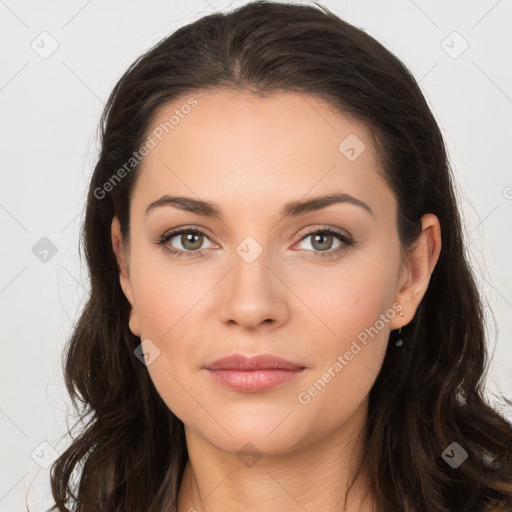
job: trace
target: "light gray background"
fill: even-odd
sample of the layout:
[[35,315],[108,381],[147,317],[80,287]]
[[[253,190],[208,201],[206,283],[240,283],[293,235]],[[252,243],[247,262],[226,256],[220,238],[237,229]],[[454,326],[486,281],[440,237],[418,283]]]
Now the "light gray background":
[[[61,352],[86,296],[87,272],[78,255],[78,240],[85,194],[98,149],[96,131],[104,101],[123,72],[142,52],[177,28],[211,12],[241,5],[246,2],[190,1],[28,1],[0,0],[1,45],[0,100],[1,187],[0,191],[1,263],[0,288],[1,325],[0,394],[1,459],[0,466],[0,512],[26,510],[43,511],[51,504],[48,483],[50,462],[67,446],[66,415],[71,412],[61,373]],[[511,136],[512,132],[512,1],[508,0],[454,1],[399,0],[393,1],[327,1],[323,4],[350,22],[367,30],[404,61],[418,79],[445,136],[458,186],[470,255],[480,287],[497,323],[489,322],[490,351],[494,353],[488,384],[489,392],[512,396],[512,240],[510,223],[512,208]],[[44,263],[31,250],[45,236],[57,247],[57,252]],[[58,43],[55,53],[45,55]]]

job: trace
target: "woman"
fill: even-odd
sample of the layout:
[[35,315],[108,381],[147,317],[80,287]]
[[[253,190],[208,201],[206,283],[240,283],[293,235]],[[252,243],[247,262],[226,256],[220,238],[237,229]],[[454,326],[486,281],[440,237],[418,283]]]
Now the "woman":
[[426,512],[512,510],[512,426],[481,397],[486,358],[483,316],[479,294],[464,252],[460,219],[442,136],[419,88],[403,64],[374,39],[321,7],[255,1],[228,14],[212,14],[176,31],[135,62],[114,88],[103,115],[102,150],[90,184],[83,238],[93,289],[70,341],[65,368],[66,385],[88,423],[52,468],[53,510],[106,511],[264,511],[277,510]]

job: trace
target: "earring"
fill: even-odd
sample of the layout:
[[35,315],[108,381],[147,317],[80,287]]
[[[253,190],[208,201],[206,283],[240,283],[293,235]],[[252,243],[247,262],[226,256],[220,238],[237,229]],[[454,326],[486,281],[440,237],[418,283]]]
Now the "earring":
[[397,347],[401,347],[403,345],[403,341],[400,335],[401,331],[401,326],[399,329],[399,337],[395,342],[395,346]]
[[398,314],[402,317],[404,317],[404,315],[402,311],[399,311]]

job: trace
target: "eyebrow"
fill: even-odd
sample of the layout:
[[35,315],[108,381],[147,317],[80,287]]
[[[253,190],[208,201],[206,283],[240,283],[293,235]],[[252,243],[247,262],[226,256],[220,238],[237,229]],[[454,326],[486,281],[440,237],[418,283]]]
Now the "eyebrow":
[[[308,199],[293,201],[285,204],[280,213],[280,218],[291,217],[296,217],[304,214],[322,209],[334,204],[345,203],[353,204],[362,208],[374,217],[375,215],[371,208],[364,202],[346,193],[340,192]],[[156,208],[164,206],[171,206],[192,213],[222,219],[223,217],[221,210],[217,204],[209,201],[198,200],[190,197],[165,195],[160,198],[149,205],[146,210],[145,215]]]

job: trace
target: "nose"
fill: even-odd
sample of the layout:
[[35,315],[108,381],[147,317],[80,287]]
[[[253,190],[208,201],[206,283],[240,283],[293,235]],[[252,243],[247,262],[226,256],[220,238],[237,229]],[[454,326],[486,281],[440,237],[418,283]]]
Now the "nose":
[[261,252],[255,259],[246,257],[243,251],[233,253],[231,260],[231,270],[223,280],[219,289],[219,300],[220,306],[218,310],[222,321],[227,324],[236,324],[249,330],[257,329],[261,325],[265,325],[269,328],[274,328],[286,322],[289,315],[289,309],[287,301],[288,290],[279,277],[279,272],[272,268],[272,263],[266,251]]

